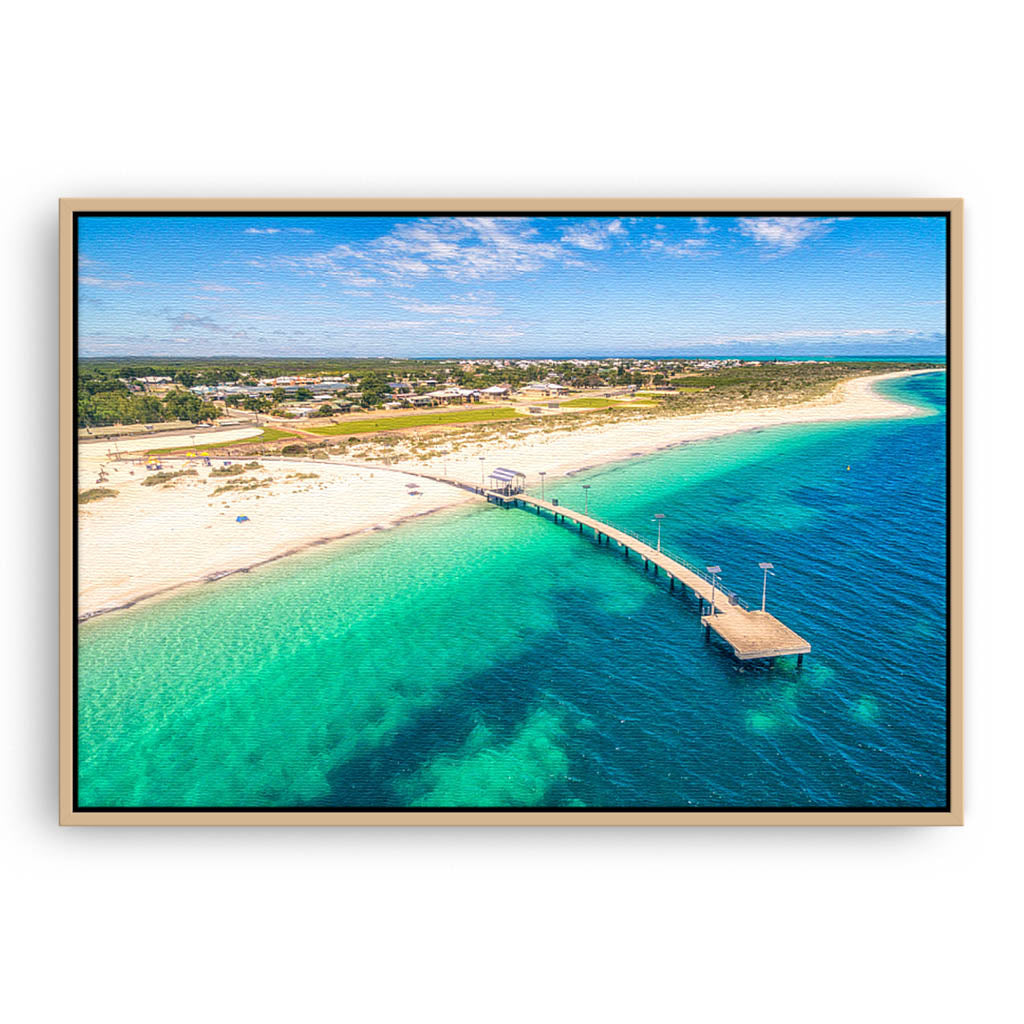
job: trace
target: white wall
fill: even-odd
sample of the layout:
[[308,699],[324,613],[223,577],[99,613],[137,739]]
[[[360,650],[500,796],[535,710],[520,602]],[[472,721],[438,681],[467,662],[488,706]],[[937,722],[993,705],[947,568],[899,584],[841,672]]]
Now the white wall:
[[[5,968],[2,1001],[14,1020],[104,1020],[437,1019],[470,1020],[1006,1020],[1019,997],[1010,975],[1020,969],[1021,669],[1008,653],[1019,641],[1021,328],[1019,12],[1012,5],[931,3],[677,5],[637,3],[222,4],[18,4],[5,13],[2,301],[3,374],[27,385],[3,388],[6,665],[2,727]],[[963,195],[967,198],[968,564],[968,825],[961,830],[361,831],[58,830],[56,823],[56,198],[61,195]]]

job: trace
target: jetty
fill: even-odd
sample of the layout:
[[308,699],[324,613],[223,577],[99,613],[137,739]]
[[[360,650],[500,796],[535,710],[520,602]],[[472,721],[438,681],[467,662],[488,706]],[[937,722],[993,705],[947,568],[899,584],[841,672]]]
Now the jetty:
[[772,659],[795,655],[799,666],[811,647],[808,642],[771,614],[760,609],[749,609],[735,594],[723,589],[718,579],[672,557],[633,534],[610,525],[591,516],[522,492],[510,493],[504,490],[484,491],[487,501],[507,507],[533,509],[538,515],[547,513],[555,523],[576,525],[579,534],[590,531],[597,543],[622,552],[624,559],[634,557],[656,576],[661,571],[667,575],[670,590],[675,590],[677,584],[697,596],[701,623],[708,638],[712,632],[727,645],[738,660]]
[[547,514],[553,523],[575,525],[579,534],[589,531],[597,543],[622,552],[624,559],[634,558],[643,563],[644,572],[665,573],[671,592],[678,587],[697,597],[700,620],[708,639],[713,632],[739,661],[767,660],[796,655],[798,666],[802,665],[804,655],[811,652],[810,643],[766,610],[749,608],[736,594],[722,587],[721,580],[660,550],[634,534],[613,526],[583,512],[526,493],[523,489],[524,473],[502,468],[490,473],[491,488],[485,485],[482,473],[480,485],[442,475],[405,469],[400,472],[453,486],[484,497],[487,501],[505,508],[531,509],[539,515]]
[[[643,564],[644,572],[665,573],[671,592],[678,588],[689,591],[697,598],[700,621],[708,639],[714,633],[739,661],[773,660],[779,657],[796,656],[798,667],[812,648],[809,642],[764,609],[750,609],[736,594],[723,587],[720,579],[674,557],[635,534],[615,527],[583,512],[526,493],[523,488],[525,474],[500,467],[487,477],[493,484],[488,488],[482,473],[479,485],[444,475],[402,468],[391,471],[452,486],[474,494],[505,508],[531,509],[538,515],[547,514],[553,523],[575,525],[579,534],[590,531],[598,544],[620,551],[625,559],[635,558]],[[366,468],[361,462],[344,464]],[[281,458],[272,461],[288,462],[293,460]]]

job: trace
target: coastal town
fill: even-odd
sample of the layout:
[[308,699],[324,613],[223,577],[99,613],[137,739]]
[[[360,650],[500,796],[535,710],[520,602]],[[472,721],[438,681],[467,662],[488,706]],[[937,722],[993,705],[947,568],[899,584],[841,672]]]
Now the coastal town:
[[128,428],[139,423],[152,430],[167,422],[211,423],[236,417],[285,421],[292,419],[327,419],[334,423],[348,414],[373,410],[392,411],[483,406],[498,407],[533,415],[601,408],[640,407],[683,399],[689,412],[707,406],[709,395],[751,398],[765,385],[776,397],[783,386],[799,393],[815,383],[831,381],[851,373],[850,365],[814,360],[761,361],[725,358],[657,360],[629,359],[475,359],[455,361],[413,360],[298,360],[293,364],[191,360],[178,365],[138,366],[119,360],[87,360],[80,365],[78,426],[87,436],[94,428]]
[[354,409],[425,408],[471,402],[504,400],[513,396],[541,398],[557,397],[575,389],[611,389],[623,396],[644,386],[672,392],[671,382],[743,365],[760,366],[761,362],[732,359],[669,360],[595,359],[474,359],[451,361],[382,359],[378,360],[300,361],[286,373],[269,373],[255,360],[224,365],[197,360],[158,368],[133,366],[122,361],[93,360],[82,364],[79,417],[81,426],[96,425],[120,413],[123,420],[156,421],[156,405],[130,399],[148,396],[162,400],[185,391],[207,407],[193,406],[199,419],[212,419],[231,406],[255,412],[304,417],[348,412]]

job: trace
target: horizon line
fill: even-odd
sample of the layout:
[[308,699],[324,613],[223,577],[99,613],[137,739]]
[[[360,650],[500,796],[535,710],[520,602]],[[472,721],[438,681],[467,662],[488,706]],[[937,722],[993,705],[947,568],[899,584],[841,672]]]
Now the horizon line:
[[326,355],[231,353],[204,355],[189,355],[153,352],[134,354],[88,354],[78,353],[78,359],[138,359],[193,360],[294,359],[341,359],[362,360],[367,359],[455,361],[482,360],[486,361],[503,360],[604,360],[624,358],[658,360],[683,359],[717,359],[726,358],[744,360],[802,358],[876,358],[882,360],[892,360],[900,357],[925,358],[946,358],[946,351],[934,353],[911,352],[899,353],[853,352],[825,353],[795,352],[790,355],[769,352],[759,353],[727,353],[692,352],[666,355],[641,352],[625,352],[605,355],[591,354],[558,355],[552,354],[518,354],[478,355],[464,354],[442,355],[353,355],[334,354]]

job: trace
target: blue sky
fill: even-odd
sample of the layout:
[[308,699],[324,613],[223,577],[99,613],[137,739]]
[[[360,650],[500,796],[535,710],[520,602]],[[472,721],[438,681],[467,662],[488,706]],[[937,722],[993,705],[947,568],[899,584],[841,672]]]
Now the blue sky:
[[941,354],[945,344],[945,221],[937,217],[379,217],[81,217],[79,221],[79,338],[81,355],[454,356],[526,356],[740,354]]

